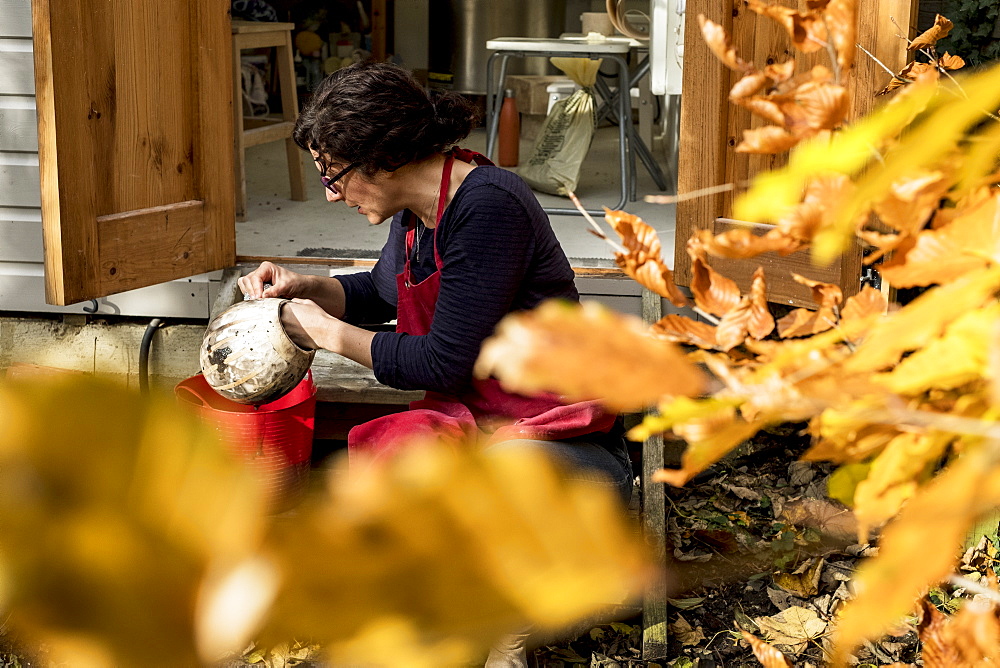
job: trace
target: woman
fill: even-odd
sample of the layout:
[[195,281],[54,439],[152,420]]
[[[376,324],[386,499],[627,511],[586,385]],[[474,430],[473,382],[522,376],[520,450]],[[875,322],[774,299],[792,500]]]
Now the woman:
[[[484,156],[455,148],[477,122],[475,109],[458,94],[426,92],[406,70],[389,64],[365,63],[339,70],[323,81],[297,120],[293,136],[298,145],[312,154],[330,202],[344,202],[376,225],[391,218],[388,240],[373,271],[331,278],[301,275],[267,262],[239,281],[243,293],[251,297],[293,297],[282,311],[282,321],[291,338],[303,347],[325,348],[372,368],[379,382],[399,389],[426,390],[426,398],[402,412],[355,427],[349,435],[349,451],[377,458],[387,456],[423,435],[465,442],[484,439],[490,447],[541,447],[575,475],[612,484],[627,501],[633,481],[622,435],[614,418],[593,402],[564,405],[556,396],[526,397],[504,392],[495,380],[473,380],[471,371],[483,341],[508,312],[532,308],[547,298],[578,300],[573,272],[535,196],[514,173],[494,167]],[[488,665],[525,665],[523,646],[509,639],[506,647],[495,649]],[[387,322],[396,318],[398,331],[373,333],[355,325]]]

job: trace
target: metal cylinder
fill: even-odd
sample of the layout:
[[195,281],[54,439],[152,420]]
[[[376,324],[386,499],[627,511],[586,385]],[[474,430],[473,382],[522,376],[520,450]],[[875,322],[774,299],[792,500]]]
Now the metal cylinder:
[[[490,54],[485,45],[488,40],[500,37],[522,37],[555,38],[565,31],[566,0],[491,0],[488,4],[478,0],[430,0],[429,80],[431,85],[447,88],[463,94],[486,95],[486,63]],[[509,74],[548,74],[555,71],[544,58],[511,59]]]

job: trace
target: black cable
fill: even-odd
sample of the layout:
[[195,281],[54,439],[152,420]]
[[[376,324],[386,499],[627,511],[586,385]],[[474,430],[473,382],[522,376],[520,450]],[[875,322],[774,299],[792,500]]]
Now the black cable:
[[148,384],[148,359],[153,335],[158,328],[163,324],[161,318],[153,318],[148,324],[141,341],[139,357],[139,391],[142,396],[148,396],[149,391]]

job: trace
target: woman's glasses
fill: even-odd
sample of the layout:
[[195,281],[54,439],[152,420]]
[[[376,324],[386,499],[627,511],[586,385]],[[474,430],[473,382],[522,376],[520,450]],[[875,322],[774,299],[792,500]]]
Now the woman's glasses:
[[336,195],[343,196],[343,194],[336,184],[341,179],[354,169],[360,165],[360,162],[354,162],[349,165],[338,173],[331,177],[325,176],[321,176],[321,181],[326,188]]

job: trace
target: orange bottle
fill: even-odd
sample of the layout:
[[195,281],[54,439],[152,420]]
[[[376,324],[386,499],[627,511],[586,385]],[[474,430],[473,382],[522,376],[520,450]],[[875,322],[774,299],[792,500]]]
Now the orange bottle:
[[519,155],[520,120],[515,98],[512,90],[507,88],[499,117],[498,140],[498,164],[502,167],[514,167],[518,165]]

